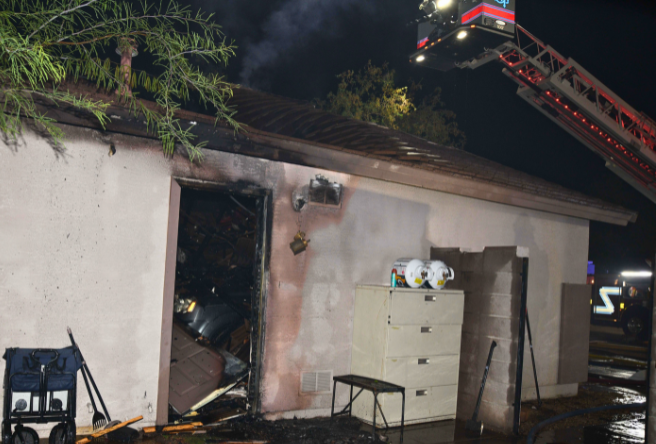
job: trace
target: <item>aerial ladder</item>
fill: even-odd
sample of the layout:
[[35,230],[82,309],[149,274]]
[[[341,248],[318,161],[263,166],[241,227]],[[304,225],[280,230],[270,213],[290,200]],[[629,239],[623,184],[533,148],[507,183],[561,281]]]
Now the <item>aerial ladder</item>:
[[[410,58],[411,62],[445,71],[452,68],[476,69],[491,62],[498,62],[504,66],[503,73],[518,84],[517,94],[531,105],[605,160],[606,166],[656,204],[656,122],[632,107],[575,61],[562,55],[514,22],[514,0],[424,0],[419,8],[428,13],[419,22],[418,50]],[[491,42],[496,45],[491,49],[485,48]]]

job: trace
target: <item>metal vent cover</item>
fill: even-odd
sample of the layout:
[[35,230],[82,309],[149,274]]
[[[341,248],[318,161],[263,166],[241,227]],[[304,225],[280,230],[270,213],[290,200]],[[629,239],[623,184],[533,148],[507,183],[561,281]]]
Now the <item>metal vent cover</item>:
[[315,179],[310,179],[309,192],[309,199],[310,203],[315,204],[333,206],[339,207],[341,205],[342,191],[342,185],[335,182],[331,182],[326,178],[318,174]]
[[304,394],[331,393],[332,374],[332,370],[327,370],[325,371],[305,371],[301,372],[300,394]]

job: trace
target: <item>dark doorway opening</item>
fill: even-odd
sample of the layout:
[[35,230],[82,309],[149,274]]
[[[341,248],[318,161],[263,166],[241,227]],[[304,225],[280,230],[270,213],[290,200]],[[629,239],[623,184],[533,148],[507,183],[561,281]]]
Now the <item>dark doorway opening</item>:
[[177,245],[169,394],[169,422],[188,416],[203,417],[206,424],[247,413],[255,396],[249,386],[254,386],[250,373],[254,366],[252,361],[259,355],[253,351],[261,342],[260,318],[262,245],[265,221],[265,197],[187,188],[181,189]]

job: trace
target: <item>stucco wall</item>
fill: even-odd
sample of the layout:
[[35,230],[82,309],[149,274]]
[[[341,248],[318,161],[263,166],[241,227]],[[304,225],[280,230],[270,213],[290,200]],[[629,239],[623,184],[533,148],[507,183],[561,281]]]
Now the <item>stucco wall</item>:
[[[0,146],[0,243],[0,300],[4,308],[0,325],[0,347],[60,347],[68,344],[65,327],[71,325],[112,414],[118,419],[144,414],[144,424],[153,422],[156,400],[170,176],[222,182],[241,181],[273,190],[273,223],[262,388],[262,408],[266,413],[325,414],[330,405],[330,396],[299,396],[301,370],[333,370],[334,374],[349,373],[354,284],[388,284],[388,269],[396,258],[406,256],[428,258],[430,246],[467,248],[478,252],[486,246],[521,245],[530,250],[529,308],[541,385],[553,385],[557,381],[561,282],[585,283],[588,245],[588,221],[519,208],[380,181],[224,153],[207,152],[203,166],[192,166],[182,157],[165,159],[154,142],[68,127],[70,138],[64,153],[57,153],[44,141],[27,133],[18,147]],[[312,241],[306,252],[294,257],[288,245],[298,228],[298,213],[291,211],[291,191],[320,173],[346,186],[342,209],[311,207],[301,213],[301,227]],[[85,390],[78,390],[78,425],[90,423]],[[108,157],[110,140],[116,145],[117,154]],[[340,405],[346,400],[346,389],[337,397]]]
[[[70,326],[114,420],[144,414],[145,422],[153,421],[156,399],[164,269],[164,261],[170,181],[165,160],[161,155],[146,156],[138,152],[125,152],[113,157],[108,157],[109,143],[101,143],[96,132],[75,130],[64,152],[56,152],[44,141],[27,134],[18,146],[0,145],[0,304],[0,350],[10,347],[58,348],[71,345],[65,327]],[[88,398],[81,376],[78,380],[78,425],[90,425],[91,415],[87,408]],[[153,414],[148,411],[149,403],[153,405]],[[36,428],[50,430],[51,425]]]

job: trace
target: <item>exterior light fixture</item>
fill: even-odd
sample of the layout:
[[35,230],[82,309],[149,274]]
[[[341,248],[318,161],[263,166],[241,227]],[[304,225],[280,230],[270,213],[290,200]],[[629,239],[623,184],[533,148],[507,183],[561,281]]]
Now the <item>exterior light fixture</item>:
[[456,37],[460,40],[464,39],[467,35],[467,31],[463,30],[459,32]]
[[416,58],[416,62],[421,62],[425,60],[425,56],[424,55],[420,55]]
[[445,9],[452,5],[452,0],[437,0],[437,8],[440,9]]
[[437,5],[436,1],[432,0],[423,0],[421,4],[419,5],[419,9],[425,13],[423,14],[430,15],[437,10]]
[[620,274],[625,277],[650,277],[652,276],[652,272],[650,271],[624,271]]
[[304,239],[306,233],[299,231],[294,237],[293,241],[290,243],[290,247],[294,254],[294,256],[306,250],[307,246],[310,241],[309,239]]

